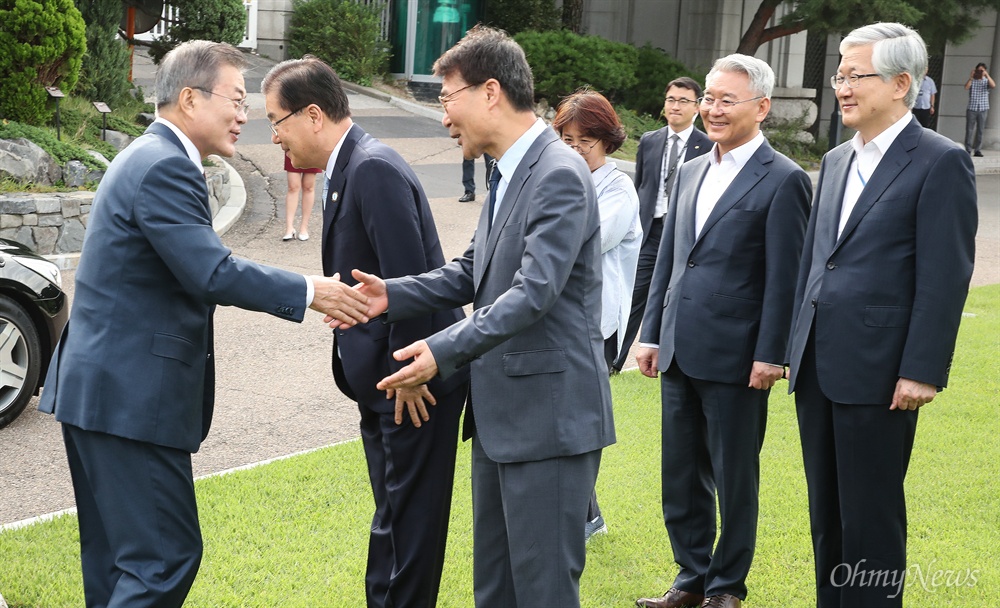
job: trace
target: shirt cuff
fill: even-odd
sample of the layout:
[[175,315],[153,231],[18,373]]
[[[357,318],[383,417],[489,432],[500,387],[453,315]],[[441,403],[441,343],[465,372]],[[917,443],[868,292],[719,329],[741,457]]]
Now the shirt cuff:
[[314,297],[315,293],[315,288],[312,280],[306,276],[302,276],[306,283],[306,301],[305,308],[308,309],[313,302]]
[[639,345],[641,347],[658,349],[659,348],[658,344],[646,343],[640,342]]

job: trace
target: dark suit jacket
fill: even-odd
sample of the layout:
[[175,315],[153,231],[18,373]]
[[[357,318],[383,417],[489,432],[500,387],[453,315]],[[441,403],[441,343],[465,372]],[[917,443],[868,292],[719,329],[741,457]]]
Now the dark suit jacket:
[[675,183],[660,245],[642,325],[641,342],[659,344],[658,368],[665,372],[674,358],[682,371],[690,377],[717,382],[747,384],[753,361],[782,364],[784,360],[798,264],[808,216],[811,185],[807,173],[764,141],[710,212],[699,238],[695,238],[695,211],[699,190],[711,163],[708,155],[682,165]]
[[959,323],[973,269],[977,211],[974,168],[968,154],[957,144],[923,127],[914,119],[906,126],[888,150],[862,192],[839,239],[836,234],[844,192],[854,152],[849,141],[824,156],[797,287],[793,331],[790,344],[790,390],[794,390],[798,368],[811,330],[814,326],[817,371],[822,393],[834,402],[853,404],[889,404],[900,376],[940,387],[946,386]]
[[306,301],[306,281],[299,275],[232,257],[213,230],[206,183],[201,171],[190,160],[176,136],[163,124],[154,124],[112,162],[94,200],[76,279],[71,317],[49,369],[39,410],[55,414],[58,421],[82,428],[195,453],[210,427],[214,398],[214,371],[211,317],[216,304],[231,305],[301,322]]
[[[663,186],[662,165],[667,139],[674,132],[667,126],[660,129],[644,133],[638,147],[635,172],[635,183],[640,202],[640,220],[642,224],[644,244],[648,237],[655,210],[658,193]],[[684,157],[685,163],[708,152],[711,148],[713,143],[700,129],[694,128],[689,138]]]
[[442,376],[446,377],[470,364],[476,434],[489,458],[497,462],[522,462],[582,454],[608,446],[615,440],[609,385],[600,326],[601,302],[601,273],[599,213],[592,178],[581,156],[565,145],[551,129],[546,129],[532,144],[511,178],[491,231],[485,207],[471,245],[463,255],[443,267],[423,275],[387,281],[390,321],[473,302],[473,315],[427,339]]
[[[342,279],[352,283],[351,270],[355,268],[386,278],[422,273],[445,264],[428,201],[415,174],[398,153],[365,133],[356,123],[347,133],[332,174],[328,199],[324,209],[322,256],[324,273],[329,276],[338,271]],[[391,324],[376,319],[348,330],[335,330],[335,347],[341,355],[333,357],[338,385],[347,396],[382,413],[394,412],[395,401],[386,399],[385,392],[376,390],[377,382],[406,365],[393,359],[393,352],[453,324],[465,315],[457,307]],[[467,371],[445,382],[438,378],[428,385],[433,395],[440,396],[467,381]]]

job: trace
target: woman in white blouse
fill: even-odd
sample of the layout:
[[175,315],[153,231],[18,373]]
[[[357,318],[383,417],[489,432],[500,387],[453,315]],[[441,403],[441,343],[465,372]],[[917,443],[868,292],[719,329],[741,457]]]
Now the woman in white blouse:
[[[620,148],[627,135],[611,103],[600,93],[585,89],[573,93],[560,104],[552,125],[565,143],[581,154],[591,171],[599,203],[603,278],[601,328],[605,343],[605,354],[609,372],[621,346],[630,311],[632,294],[642,237],[638,197],[631,179],[605,157]],[[592,496],[585,532],[587,539],[593,534],[606,532],[607,528],[598,506],[595,491]]]

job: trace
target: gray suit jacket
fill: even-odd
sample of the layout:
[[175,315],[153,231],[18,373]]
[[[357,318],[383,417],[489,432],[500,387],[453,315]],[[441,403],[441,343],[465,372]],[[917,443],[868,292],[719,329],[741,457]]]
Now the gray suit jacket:
[[753,361],[780,364],[784,362],[798,266],[808,215],[812,188],[807,174],[791,160],[776,151],[765,140],[723,194],[708,217],[700,235],[695,238],[695,212],[698,195],[711,162],[707,154],[681,166],[672,194],[672,201],[665,222],[642,325],[641,342],[659,344],[658,368],[665,372],[674,358],[685,375],[704,380],[745,385],[749,379]]
[[790,347],[790,391],[795,389],[800,360],[814,329],[817,373],[821,390],[828,399],[846,404],[889,404],[900,376],[944,388],[947,382],[962,311],[973,270],[978,212],[973,163],[961,146],[921,126],[914,118],[893,142],[863,190],[839,238],[837,234],[843,197],[854,153],[849,141],[824,156],[812,217],[809,224],[796,293],[796,307]]
[[605,447],[615,441],[609,386],[600,328],[601,280],[599,213],[592,180],[582,157],[560,142],[555,132],[548,128],[533,143],[512,176],[491,231],[485,207],[471,245],[463,255],[439,269],[419,276],[388,280],[389,322],[473,302],[473,315],[426,339],[444,378],[471,364],[472,404],[478,438],[488,456],[496,462],[521,462],[581,454]]
[[209,428],[214,404],[214,368],[211,318],[216,304],[232,305],[297,321],[303,320],[307,286],[301,276],[233,257],[213,230],[206,181],[169,127],[157,123],[114,159],[95,197],[76,277],[71,317],[50,364],[39,410],[55,414],[58,421],[85,429],[196,453]]

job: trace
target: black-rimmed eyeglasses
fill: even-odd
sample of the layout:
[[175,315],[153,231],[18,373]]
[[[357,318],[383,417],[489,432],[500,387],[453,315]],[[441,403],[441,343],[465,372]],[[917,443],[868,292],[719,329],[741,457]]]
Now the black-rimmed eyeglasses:
[[833,89],[838,89],[846,82],[850,88],[856,88],[859,84],[859,80],[866,78],[880,76],[879,74],[872,73],[870,74],[852,74],[848,76],[836,75],[830,77],[830,84]]
[[277,128],[279,125],[288,119],[302,111],[306,107],[302,107],[291,112],[282,118],[278,120],[273,122],[269,122],[269,128],[276,137],[278,135]]

